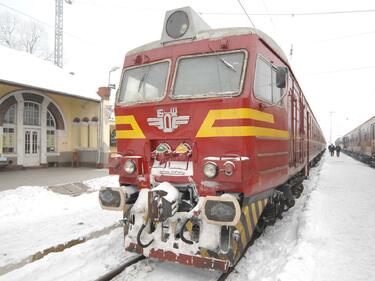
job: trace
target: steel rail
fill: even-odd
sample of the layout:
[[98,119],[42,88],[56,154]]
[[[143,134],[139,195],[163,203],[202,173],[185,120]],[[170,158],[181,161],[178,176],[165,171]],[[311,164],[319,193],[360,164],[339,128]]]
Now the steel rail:
[[109,281],[111,280],[122,272],[128,267],[146,258],[146,257],[142,255],[138,255],[133,259],[124,263],[111,271],[108,272],[102,276],[95,280],[96,281]]

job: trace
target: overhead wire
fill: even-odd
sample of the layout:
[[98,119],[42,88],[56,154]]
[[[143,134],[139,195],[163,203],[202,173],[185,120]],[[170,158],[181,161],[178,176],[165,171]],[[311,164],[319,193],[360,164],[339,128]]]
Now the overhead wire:
[[309,73],[302,74],[300,75],[307,76],[312,76],[319,75],[330,74],[342,72],[354,71],[368,69],[374,69],[375,67],[375,65],[371,66],[365,66],[359,67],[347,68],[332,70],[327,71],[323,72]]
[[[375,12],[375,9],[365,9],[363,10],[357,10],[335,11],[330,11],[308,12],[304,12],[296,13],[292,12],[286,13],[247,13],[247,16],[292,16],[290,17],[299,16],[309,16],[328,15],[349,14],[367,13],[371,13]],[[229,16],[238,15],[242,15],[244,14],[240,13],[218,12],[200,12],[200,14],[211,15],[225,15]]]
[[237,0],[237,1],[241,7],[247,17],[254,29],[256,29],[255,25],[254,24],[246,10],[242,4],[240,0]]

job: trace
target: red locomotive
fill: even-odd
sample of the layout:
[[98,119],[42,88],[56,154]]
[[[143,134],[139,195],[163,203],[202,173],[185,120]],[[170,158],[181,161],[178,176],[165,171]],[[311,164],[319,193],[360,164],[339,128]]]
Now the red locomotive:
[[341,147],[344,152],[359,160],[368,164],[375,167],[375,116],[374,116],[351,131],[342,137],[336,140],[335,145]]
[[161,39],[128,52],[125,59],[120,89],[117,94],[115,111],[118,155],[110,159],[110,174],[119,174],[120,188],[103,187],[99,194],[101,206],[106,209],[124,211],[125,250],[161,259],[199,267],[212,268],[226,271],[239,260],[252,238],[258,235],[266,225],[273,224],[283,211],[294,205],[294,199],[299,197],[303,189],[302,182],[308,172],[309,166],[317,161],[325,148],[325,141],[318,124],[290,68],[284,54],[274,41],[261,31],[249,28],[211,29],[190,7],[167,12]]

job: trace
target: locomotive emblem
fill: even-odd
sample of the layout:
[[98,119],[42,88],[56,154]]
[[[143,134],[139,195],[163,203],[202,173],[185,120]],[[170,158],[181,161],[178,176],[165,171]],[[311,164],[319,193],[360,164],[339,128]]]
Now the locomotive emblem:
[[159,129],[166,133],[168,133],[172,132],[176,129],[181,125],[188,124],[190,119],[190,116],[178,116],[177,113],[177,108],[173,107],[174,108],[171,108],[169,112],[162,110],[164,109],[158,109],[156,112],[158,117],[154,118],[148,118],[147,121],[150,127],[151,126],[155,126]]

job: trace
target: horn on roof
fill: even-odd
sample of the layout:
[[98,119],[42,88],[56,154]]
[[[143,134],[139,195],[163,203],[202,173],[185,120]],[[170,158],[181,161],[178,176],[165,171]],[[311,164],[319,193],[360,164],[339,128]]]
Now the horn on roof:
[[191,7],[185,7],[177,9],[171,10],[166,12],[162,34],[161,41],[163,44],[169,42],[179,40],[194,38],[199,31],[211,29],[209,25],[202,19],[198,13],[194,11]]

